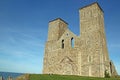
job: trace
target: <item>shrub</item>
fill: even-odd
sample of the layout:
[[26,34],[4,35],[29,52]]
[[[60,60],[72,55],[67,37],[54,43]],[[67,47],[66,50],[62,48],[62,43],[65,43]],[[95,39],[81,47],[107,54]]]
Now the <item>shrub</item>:
[[110,78],[110,75],[108,71],[106,69],[105,71],[105,78]]

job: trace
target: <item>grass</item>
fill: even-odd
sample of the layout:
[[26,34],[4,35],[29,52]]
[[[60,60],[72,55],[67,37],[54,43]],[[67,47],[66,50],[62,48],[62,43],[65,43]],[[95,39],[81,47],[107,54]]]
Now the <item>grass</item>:
[[29,76],[30,80],[120,80],[120,78],[105,78],[91,77],[84,77],[80,76],[68,75],[55,75],[41,74],[30,74]]

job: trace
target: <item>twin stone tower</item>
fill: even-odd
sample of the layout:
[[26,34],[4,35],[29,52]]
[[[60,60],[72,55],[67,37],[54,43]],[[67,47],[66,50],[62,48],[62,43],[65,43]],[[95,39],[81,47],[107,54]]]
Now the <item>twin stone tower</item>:
[[109,76],[116,75],[117,75],[117,73],[115,69],[114,64],[110,61],[109,57],[106,43],[106,39],[104,27],[104,17],[103,15],[104,13],[102,9],[97,2],[91,4],[81,8],[79,11],[80,13],[80,36],[77,36],[72,32],[68,29],[68,24],[63,20],[59,18],[56,19],[49,22],[48,41],[47,39],[45,50],[44,58],[43,73],[46,74],[51,74],[70,75],[91,76],[96,77],[104,77],[105,75],[105,71],[106,71],[111,75]]

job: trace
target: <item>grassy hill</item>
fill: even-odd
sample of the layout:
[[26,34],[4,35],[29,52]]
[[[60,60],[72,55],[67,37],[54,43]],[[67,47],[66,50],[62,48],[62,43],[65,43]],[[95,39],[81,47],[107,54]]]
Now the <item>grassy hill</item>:
[[30,74],[29,76],[29,80],[120,80],[120,78],[104,78],[90,77],[85,77],[70,75],[72,76],[68,75],[55,75],[41,74]]

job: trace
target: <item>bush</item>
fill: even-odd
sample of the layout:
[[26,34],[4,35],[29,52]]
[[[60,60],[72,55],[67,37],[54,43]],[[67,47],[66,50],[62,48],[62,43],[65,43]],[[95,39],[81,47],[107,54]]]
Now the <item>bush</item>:
[[109,72],[106,70],[105,71],[105,78],[110,78]]

